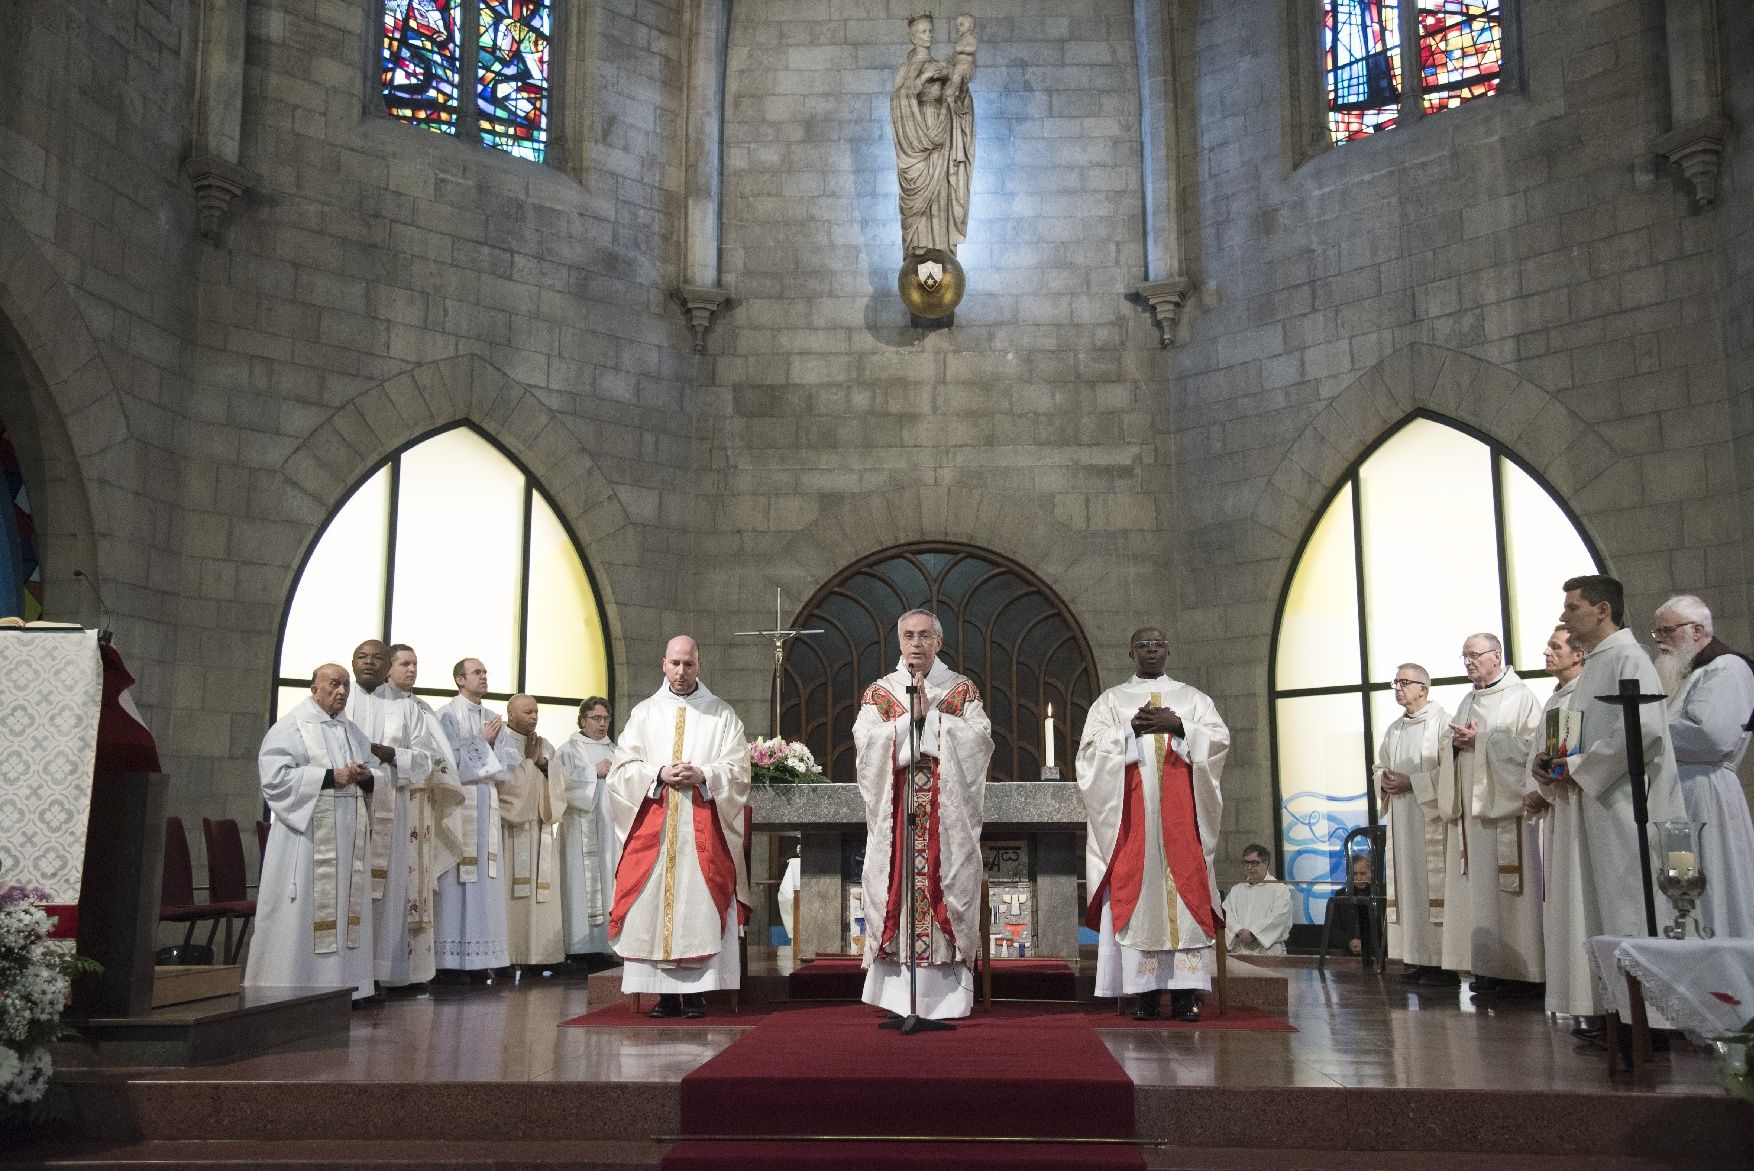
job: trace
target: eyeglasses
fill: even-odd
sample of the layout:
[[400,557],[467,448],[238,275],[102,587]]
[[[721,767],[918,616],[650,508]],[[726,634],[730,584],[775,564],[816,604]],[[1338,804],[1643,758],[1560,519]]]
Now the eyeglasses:
[[1698,622],[1689,621],[1670,625],[1662,625],[1653,627],[1649,633],[1654,639],[1666,639],[1675,633],[1689,626],[1703,626]]
[[1267,866],[1266,859],[1254,859],[1247,858],[1243,859],[1243,866]]
[[1149,640],[1145,641],[1134,642],[1131,646],[1135,649],[1148,650],[1160,650],[1167,649],[1168,645],[1167,641],[1161,640]]
[[1471,653],[1463,652],[1461,658],[1464,663],[1475,663],[1488,656],[1501,653],[1498,649],[1490,649],[1485,651]]
[[1391,682],[1392,689],[1399,690],[1407,687],[1416,686],[1428,686],[1423,681],[1411,679],[1396,679]]

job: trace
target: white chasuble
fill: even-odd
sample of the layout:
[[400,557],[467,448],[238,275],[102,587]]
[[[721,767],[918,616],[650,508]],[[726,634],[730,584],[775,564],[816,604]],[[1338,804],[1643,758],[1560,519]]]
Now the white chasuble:
[[[740,986],[737,938],[749,906],[745,851],[747,806],[751,780],[745,728],[731,706],[699,682],[689,696],[677,696],[666,685],[635,707],[621,735],[607,783],[620,855],[608,925],[608,940],[624,962],[624,992],[688,993]],[[659,771],[673,763],[692,763],[705,774],[701,784],[685,790],[660,782]]]
[[613,895],[614,873],[619,851],[605,777],[597,776],[599,762],[612,761],[616,747],[610,738],[593,739],[578,731],[557,751],[556,762],[565,786],[566,806],[560,822],[559,858],[565,950],[568,955],[608,953],[607,921]]
[[248,987],[352,988],[355,999],[372,995],[374,977],[372,907],[367,869],[370,809],[358,786],[324,788],[325,777],[352,762],[370,765],[376,788],[387,790],[391,777],[371,756],[369,739],[346,719],[329,717],[308,697],[275,723],[265,737],[259,755],[259,775],[264,798],[274,818],[262,867],[256,921],[243,983]]
[[[1228,953],[1241,956],[1285,954],[1291,923],[1292,903],[1290,886],[1269,876],[1258,883],[1236,883],[1224,898],[1223,908]],[[1236,933],[1244,929],[1251,933],[1254,941],[1246,944],[1237,941]]]
[[507,896],[508,958],[512,964],[555,964],[565,959],[557,844],[557,823],[565,808],[565,787],[550,744],[539,736],[527,738],[507,726],[501,734],[520,758],[502,786],[500,807],[503,825],[504,862],[508,868]]
[[1445,908],[1444,881],[1448,839],[1460,833],[1449,711],[1429,701],[1417,714],[1399,716],[1384,732],[1375,772],[1379,787],[1384,768],[1406,774],[1413,785],[1410,792],[1391,794],[1379,792],[1380,808],[1387,823],[1385,877],[1388,956],[1414,966],[1439,967],[1442,963],[1442,930]]
[[440,725],[453,750],[457,776],[466,798],[445,820],[445,831],[462,846],[457,864],[440,875],[435,900],[434,960],[439,969],[480,970],[508,966],[507,877],[502,855],[502,838],[498,787],[519,761],[502,727],[493,745],[484,738],[485,723],[497,714],[459,694],[439,711]]
[[[975,684],[935,658],[925,678],[929,713],[919,728],[917,756],[907,691],[912,677],[901,665],[865,690],[853,730],[859,786],[868,817],[862,893],[866,924],[864,1001],[903,1015],[910,1011],[908,958],[917,963],[918,1015],[940,1019],[966,1016],[973,1005],[973,965],[979,953],[980,894],[985,869],[980,846],[987,772],[993,748],[989,722]],[[906,818],[910,803],[915,813],[914,840],[906,838]],[[909,858],[918,859],[909,875]]]
[[[1570,779],[1541,787],[1552,804],[1549,897],[1544,908],[1549,974],[1545,1007],[1552,1013],[1594,1016],[1604,1012],[1599,989],[1590,974],[1586,940],[1596,935],[1647,935],[1637,831],[1634,820],[1622,709],[1597,698],[1617,693],[1622,678],[1638,680],[1642,694],[1662,694],[1663,688],[1654,666],[1630,630],[1621,629],[1589,651],[1570,698],[1570,709],[1581,714],[1582,725],[1565,765]],[[1654,822],[1680,816],[1683,808],[1664,702],[1643,705],[1641,719],[1648,790],[1648,818]],[[1661,891],[1653,891],[1659,928],[1673,911]]]
[[461,844],[444,830],[443,817],[462,804],[466,796],[456,777],[452,751],[435,713],[411,693],[400,691],[387,682],[374,693],[372,705],[362,705],[360,728],[373,743],[394,749],[393,788],[373,795],[372,869],[376,975],[382,985],[399,987],[430,980],[436,971],[433,949],[434,900],[438,877],[458,860]]
[[[1580,941],[1576,950],[1568,946],[1579,928],[1579,916],[1588,896],[1583,888],[1588,862],[1582,823],[1582,791],[1576,784],[1540,784],[1530,777],[1529,785],[1551,804],[1537,822],[1540,862],[1547,1011],[1571,1015],[1591,1015],[1588,1005],[1595,999],[1595,978]],[[1570,710],[1575,702],[1580,675],[1557,687],[1544,704],[1543,712]],[[1529,762],[1532,767],[1536,755],[1546,750],[1545,732],[1536,739]]]
[[[1160,675],[1151,679],[1133,678],[1104,692],[1091,706],[1077,753],[1077,781],[1087,820],[1086,883],[1090,895],[1085,923],[1100,932],[1095,994],[1110,997],[1168,988],[1210,988],[1213,942],[1220,924],[1213,863],[1222,817],[1221,775],[1231,742],[1228,729],[1209,696],[1186,684]],[[1183,720],[1183,735],[1136,737],[1130,721],[1147,702],[1175,711]]]
[[1539,982],[1545,978],[1540,891],[1521,803],[1527,788],[1527,761],[1542,726],[1541,704],[1513,670],[1507,669],[1492,685],[1470,690],[1458,705],[1454,724],[1477,723],[1479,735],[1472,748],[1455,752],[1456,799],[1460,806],[1460,849],[1449,857],[1444,891],[1443,968],[1500,979]]
[[1679,786],[1689,819],[1703,824],[1700,861],[1708,882],[1698,906],[1699,921],[1720,937],[1754,937],[1754,823],[1736,772],[1751,738],[1746,726],[1754,706],[1754,673],[1745,661],[1726,648],[1692,670],[1669,704],[1669,729],[1678,768]]

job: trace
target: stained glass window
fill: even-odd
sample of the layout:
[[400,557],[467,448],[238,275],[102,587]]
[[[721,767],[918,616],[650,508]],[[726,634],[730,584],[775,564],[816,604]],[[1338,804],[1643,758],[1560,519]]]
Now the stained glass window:
[[[445,133],[478,133],[483,144],[538,162],[544,159],[548,132],[549,46],[552,6],[549,0],[384,0],[382,91],[389,116]],[[459,95],[475,93],[475,109],[464,109]],[[475,52],[463,53],[461,44],[474,32]]]
[[1399,662],[1419,662],[1433,675],[1431,700],[1452,711],[1469,686],[1459,660],[1460,644],[1473,632],[1500,634],[1512,665],[1525,678],[1545,676],[1541,650],[1557,619],[1566,577],[1601,570],[1601,561],[1553,493],[1505,449],[1433,416],[1416,415],[1378,443],[1342,481],[1310,531],[1287,585],[1276,629],[1271,664],[1273,761],[1285,880],[1293,886],[1296,922],[1321,923],[1327,896],[1344,875],[1341,845],[1348,830],[1376,819],[1368,772],[1384,728],[1399,714],[1389,685]]
[[[1323,67],[1327,89],[1329,132],[1334,143],[1354,140],[1394,126],[1402,115],[1402,99],[1411,92],[1421,113],[1433,113],[1497,91],[1503,56],[1501,3],[1491,0],[1327,0],[1323,7]],[[1417,66],[1411,78],[1403,79],[1402,27],[1408,22],[1417,28]]]
[[[278,656],[276,716],[307,696],[310,672],[326,660],[347,664],[354,646],[368,637],[409,643],[421,657],[417,692],[438,703],[456,694],[449,671],[466,656],[483,660],[497,707],[515,692],[529,692],[539,700],[539,731],[558,746],[576,730],[576,703],[590,694],[612,694],[603,615],[578,546],[544,494],[523,470],[480,433],[465,425],[442,431],[395,454],[359,485],[332,514],[306,560],[288,603]],[[471,566],[467,591],[460,591],[453,574],[461,558]],[[457,533],[469,533],[460,555]]]

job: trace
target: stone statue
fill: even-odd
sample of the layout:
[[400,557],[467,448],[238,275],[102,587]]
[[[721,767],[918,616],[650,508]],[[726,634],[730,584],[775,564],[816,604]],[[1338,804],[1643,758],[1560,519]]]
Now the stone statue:
[[896,73],[890,101],[900,194],[904,259],[935,250],[952,255],[966,236],[974,146],[974,110],[970,86],[975,70],[976,41],[973,16],[965,13],[956,19],[952,61],[946,62],[932,57],[933,16],[928,12],[910,18],[907,25],[911,47]]

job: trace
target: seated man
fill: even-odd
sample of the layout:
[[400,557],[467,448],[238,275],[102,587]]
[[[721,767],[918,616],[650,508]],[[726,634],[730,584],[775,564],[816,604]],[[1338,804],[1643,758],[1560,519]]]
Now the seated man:
[[1369,898],[1375,894],[1371,856],[1367,854],[1354,854],[1350,862],[1350,882],[1335,894],[1343,896],[1330,899],[1327,905],[1330,941],[1340,941],[1351,955],[1369,958],[1374,956],[1373,947],[1375,936],[1375,907],[1359,900]]
[[1232,887],[1223,902],[1228,951],[1236,955],[1285,954],[1285,941],[1289,933],[1291,913],[1291,889],[1270,874],[1271,851],[1263,845],[1251,844],[1243,851],[1245,881]]

